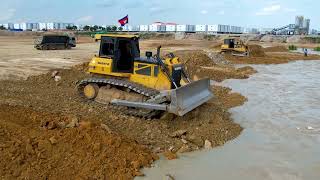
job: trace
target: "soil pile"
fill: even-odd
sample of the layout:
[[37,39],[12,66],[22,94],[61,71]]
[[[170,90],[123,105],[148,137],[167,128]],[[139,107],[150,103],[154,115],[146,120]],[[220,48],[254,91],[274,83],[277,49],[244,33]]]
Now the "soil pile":
[[[83,102],[79,97],[75,88],[76,82],[88,76],[84,73],[85,65],[75,67],[71,69],[58,70],[62,80],[57,82],[51,77],[51,73],[31,77],[24,81],[1,81],[0,92],[0,100],[1,104],[10,105],[17,105],[33,109],[42,112],[64,113],[72,115],[76,115],[83,119],[96,120],[107,125],[114,132],[136,140],[140,144],[145,145],[150,149],[160,153],[172,148],[177,150],[186,145],[181,139],[183,138],[190,139],[187,143],[189,150],[195,150],[203,147],[205,139],[213,142],[214,146],[222,145],[225,142],[238,136],[243,129],[233,122],[226,108],[221,106],[221,99],[216,98],[198,108],[184,117],[176,117],[172,115],[165,115],[160,119],[148,120],[127,116],[118,111],[114,108],[104,106],[97,103],[93,103]],[[181,130],[188,131],[184,136],[172,137],[172,133]],[[239,98],[238,100],[243,103],[243,99]]]
[[288,52],[289,51],[288,48],[287,48],[284,46],[275,46],[271,47],[268,47],[263,49],[265,53],[266,52]]
[[242,64],[282,64],[287,63],[291,61],[304,60],[320,60],[320,56],[318,55],[309,55],[306,57],[301,53],[296,53],[284,52],[280,53],[274,52],[268,52],[266,56],[262,57],[237,57],[229,55],[225,55],[225,58],[229,61],[233,63]]
[[133,179],[134,176],[141,175],[139,169],[143,166],[148,166],[158,157],[145,147],[140,145],[135,141],[110,132],[106,125],[95,122],[77,118],[76,116],[63,116],[59,114],[46,113],[34,111],[29,108],[4,105],[0,105],[0,175],[1,179],[83,179],[89,177],[96,179]]
[[[213,80],[220,82],[226,79],[236,78],[237,79],[246,79],[252,74],[256,73],[256,72],[253,68],[249,67],[243,68],[238,69],[233,67],[232,65],[220,64],[216,64],[215,59],[211,59],[208,55],[201,51],[179,51],[174,54],[177,54],[185,64],[187,73],[195,80],[207,77]],[[226,61],[223,56],[213,56],[211,57],[218,58],[223,58],[223,60],[216,61],[217,62],[224,62]]]
[[250,56],[253,57],[262,57],[266,56],[266,55],[262,47],[263,46],[257,45],[249,45],[248,47]]

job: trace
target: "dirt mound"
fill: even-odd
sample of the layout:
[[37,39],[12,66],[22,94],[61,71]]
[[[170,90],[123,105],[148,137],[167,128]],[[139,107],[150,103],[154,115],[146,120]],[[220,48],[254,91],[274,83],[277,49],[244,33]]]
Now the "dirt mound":
[[125,138],[119,135],[107,132],[105,124],[102,126],[96,122],[79,120],[75,117],[62,116],[58,114],[43,113],[34,111],[28,108],[0,105],[0,170],[0,177],[7,179],[15,178],[26,179],[81,179],[89,177],[97,179],[131,179],[135,176],[140,174],[139,169],[143,166],[149,166],[157,157],[146,148],[140,145],[138,145],[136,141]]
[[[195,150],[203,147],[205,139],[213,142],[214,146],[222,145],[225,142],[238,136],[242,130],[241,127],[233,122],[226,108],[220,105],[222,100],[217,98],[198,108],[184,117],[176,117],[172,115],[167,115],[160,119],[148,120],[124,115],[114,108],[104,106],[97,103],[91,103],[83,102],[79,97],[75,88],[76,82],[89,76],[83,70],[87,67],[81,65],[70,69],[58,69],[61,80],[57,82],[51,77],[51,73],[31,77],[24,81],[1,81],[0,92],[0,104],[11,105],[17,105],[30,108],[40,112],[48,112],[75,115],[83,119],[93,120],[97,119],[105,124],[113,130],[113,132],[129,137],[157,152],[163,152],[173,147],[178,151],[184,144],[180,138],[174,138],[170,136],[173,132],[183,129],[187,131],[186,138],[192,139],[187,144],[190,150]],[[243,103],[243,99],[239,98],[239,102]]]
[[263,48],[261,47],[263,46],[257,45],[249,45],[248,47],[250,56],[253,57],[262,57],[266,56],[266,55]]
[[[201,51],[179,51],[174,54],[176,54],[180,57],[185,64],[187,73],[195,80],[207,77],[213,80],[220,82],[226,79],[236,78],[237,79],[245,79],[249,77],[249,75],[256,73],[256,71],[252,68],[251,67],[251,71],[234,68],[233,66],[229,65],[219,65],[215,63],[214,64],[214,59],[211,59],[208,55]],[[220,55],[221,57],[213,56],[211,57],[218,58],[224,58],[224,57]]]
[[287,48],[284,46],[274,46],[272,47],[268,47],[263,49],[265,53],[266,52],[288,52],[288,48]]

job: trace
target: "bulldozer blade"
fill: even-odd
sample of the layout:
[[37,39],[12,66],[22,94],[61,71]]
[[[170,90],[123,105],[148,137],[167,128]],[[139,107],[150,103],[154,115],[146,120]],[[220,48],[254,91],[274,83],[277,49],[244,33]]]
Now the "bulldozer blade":
[[182,116],[189,112],[208,101],[209,100],[214,96],[211,91],[210,88],[210,79],[206,78],[208,79],[204,79],[197,81],[193,82],[182,87],[173,90],[172,89],[170,94],[171,102],[169,105],[167,110],[171,113],[175,114],[179,116]]

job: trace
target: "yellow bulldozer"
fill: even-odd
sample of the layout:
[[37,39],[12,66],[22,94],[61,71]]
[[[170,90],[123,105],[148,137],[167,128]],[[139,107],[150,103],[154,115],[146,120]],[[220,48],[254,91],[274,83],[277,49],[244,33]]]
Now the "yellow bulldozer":
[[92,78],[83,79],[77,83],[77,87],[79,94],[87,100],[95,101],[99,103],[125,108],[120,110],[131,115],[149,118],[159,113],[166,112],[182,116],[196,108],[211,99],[213,95],[210,89],[210,79],[204,79],[193,82],[189,78],[181,61],[171,53],[164,58],[160,58],[160,53],[161,45],[157,50],[157,54],[153,55],[150,51],[145,52],[145,57],[140,57],[139,36],[133,35],[107,34],[97,34],[94,38],[100,42],[100,47],[99,54],[94,56],[89,65],[88,73],[92,74]]
[[225,53],[232,54],[234,56],[249,56],[249,52],[248,47],[241,39],[240,41],[240,37],[229,37],[224,39],[224,43],[221,46],[221,53]]

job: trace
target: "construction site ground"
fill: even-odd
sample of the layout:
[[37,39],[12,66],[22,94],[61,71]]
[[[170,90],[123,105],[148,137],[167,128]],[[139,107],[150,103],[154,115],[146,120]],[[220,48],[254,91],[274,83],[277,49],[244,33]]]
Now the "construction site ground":
[[[226,79],[242,79],[247,78],[256,71],[248,66],[237,69],[233,63],[247,64],[255,59],[263,64],[285,62],[302,59],[303,55],[286,52],[264,52],[264,56],[253,58],[225,57],[215,52],[215,47],[221,42],[204,40],[145,40],[141,41],[142,54],[147,50],[155,50],[158,45],[163,45],[164,53],[173,52],[186,64],[186,70],[194,80],[207,77],[214,81],[212,89],[216,97],[183,117],[178,117],[167,114],[158,119],[143,119],[127,116],[118,111],[114,108],[94,103],[83,102],[79,97],[75,88],[76,82],[88,76],[86,72],[87,64],[98,50],[99,45],[87,38],[81,39],[77,47],[71,50],[38,51],[33,48],[33,41],[34,37],[0,36],[0,145],[0,179],[56,179],[60,178],[69,179],[76,177],[80,179],[91,177],[98,179],[131,179],[136,176],[141,176],[140,168],[152,165],[153,161],[158,160],[158,153],[164,153],[169,159],[176,158],[175,154],[197,150],[204,148],[206,142],[210,142],[212,147],[220,146],[238,136],[242,132],[242,127],[234,122],[228,110],[233,107],[239,106],[246,102],[246,97],[227,88],[219,86],[216,82],[220,82]],[[57,82],[52,76],[52,71],[56,71],[61,78]]]

